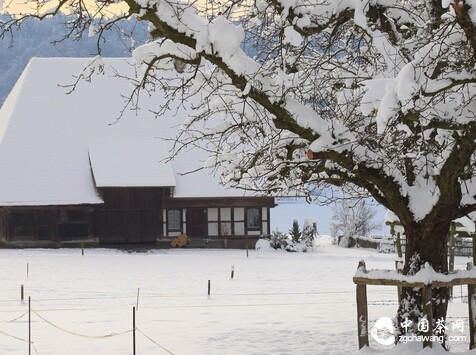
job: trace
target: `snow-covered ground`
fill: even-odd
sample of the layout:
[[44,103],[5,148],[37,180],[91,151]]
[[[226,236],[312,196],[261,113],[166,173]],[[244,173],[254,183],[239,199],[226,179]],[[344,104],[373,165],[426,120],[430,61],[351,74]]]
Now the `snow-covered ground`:
[[[136,305],[139,290],[138,308],[136,314],[136,354],[357,354],[355,289],[352,278],[360,259],[365,259],[368,269],[393,268],[395,255],[360,249],[344,249],[330,245],[328,238],[321,238],[314,253],[299,253],[249,251],[249,258],[244,250],[207,250],[201,249],[157,250],[145,252],[128,252],[104,249],[87,249],[83,257],[79,249],[43,250],[0,250],[1,287],[0,292],[0,354],[25,354],[28,350],[28,301],[20,302],[20,287],[24,285],[26,301],[31,296],[33,354],[132,354],[132,307]],[[368,287],[369,315],[372,323],[382,316],[393,317],[396,309],[396,291],[394,287]],[[455,300],[449,307],[449,319],[464,319],[467,330],[467,304]],[[392,354],[413,354],[418,351],[414,344],[385,350]],[[358,354],[381,354],[386,348],[371,339],[371,348]],[[468,343],[451,343],[452,351],[466,351]],[[463,268],[468,258],[457,258],[457,266]],[[207,296],[208,280],[211,280],[211,297]],[[459,296],[462,289],[457,288],[454,295]],[[234,279],[230,277],[234,265]]]

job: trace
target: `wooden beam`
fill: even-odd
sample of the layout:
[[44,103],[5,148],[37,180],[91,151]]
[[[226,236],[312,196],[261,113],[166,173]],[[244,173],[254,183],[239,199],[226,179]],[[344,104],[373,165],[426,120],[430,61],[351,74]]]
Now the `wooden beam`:
[[356,284],[374,285],[395,286],[407,287],[416,288],[423,288],[428,286],[432,288],[448,287],[468,284],[472,285],[476,285],[476,278],[466,278],[468,277],[455,278],[450,281],[433,281],[428,285],[423,282],[411,282],[403,280],[387,279],[383,279],[360,277],[354,277],[352,281]]
[[[475,291],[475,285],[468,284],[468,300],[469,322],[469,334],[470,340],[469,347],[470,351],[476,347],[475,331],[476,319],[476,315],[474,311],[476,306]],[[471,270],[474,266],[470,263],[467,263],[467,270]]]
[[[366,284],[357,284],[356,287],[357,318],[359,350],[365,346],[369,346],[368,331],[368,318],[367,295]],[[358,265],[358,269],[365,270],[365,261],[360,261]]]
[[356,284],[369,285],[373,285],[396,286],[405,287],[418,288],[422,288],[426,286],[425,283],[421,282],[409,282],[401,280],[385,279],[375,279],[363,277],[354,277],[352,281]]
[[276,205],[273,197],[255,196],[257,197],[222,197],[178,198],[163,198],[163,208],[180,208],[203,207],[275,207]]
[[432,290],[431,286],[423,287],[422,293],[423,311],[423,315],[428,323],[428,328],[424,332],[424,339],[423,346],[424,348],[428,347],[432,348],[432,343],[431,338],[433,331],[433,324],[432,297]]
[[307,152],[307,156],[309,160],[315,160],[322,159],[322,154],[317,152],[313,152],[310,148]]

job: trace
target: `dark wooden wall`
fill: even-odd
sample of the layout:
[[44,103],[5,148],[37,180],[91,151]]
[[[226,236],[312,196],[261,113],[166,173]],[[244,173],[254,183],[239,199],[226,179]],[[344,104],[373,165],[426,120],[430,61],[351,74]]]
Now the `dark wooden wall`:
[[169,188],[143,187],[110,187],[98,189],[105,203],[97,206],[96,218],[97,224],[97,235],[101,243],[138,243],[155,242],[157,237],[162,236],[162,201],[164,196],[168,196],[169,192]]
[[42,240],[49,241],[62,241],[87,239],[94,236],[94,209],[90,206],[37,206],[35,207],[11,207],[2,209],[1,213],[3,235],[1,236],[8,240],[15,241]]

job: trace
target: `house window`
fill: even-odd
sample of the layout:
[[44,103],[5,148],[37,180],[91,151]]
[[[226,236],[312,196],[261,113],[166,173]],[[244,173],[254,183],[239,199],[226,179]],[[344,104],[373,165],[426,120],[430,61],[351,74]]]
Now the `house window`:
[[78,209],[79,210],[71,210],[65,209],[59,211],[58,235],[59,239],[64,240],[71,240],[84,239],[88,238],[89,234],[89,220],[86,211]]
[[167,230],[170,231],[181,231],[182,229],[182,217],[181,219],[182,211],[179,209],[171,209],[167,210]]
[[17,213],[11,213],[12,236],[13,238],[18,237],[23,237],[34,238],[35,234],[35,217],[33,213],[28,213],[21,212]]
[[247,230],[253,230],[258,231],[256,230],[261,230],[261,209],[259,208],[248,208],[246,211],[246,226]]

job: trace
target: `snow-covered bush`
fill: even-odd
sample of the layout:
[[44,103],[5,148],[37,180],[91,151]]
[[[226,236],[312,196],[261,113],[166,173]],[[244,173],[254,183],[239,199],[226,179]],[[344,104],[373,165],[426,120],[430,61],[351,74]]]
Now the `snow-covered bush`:
[[271,247],[277,250],[285,250],[289,252],[305,252],[312,248],[314,239],[317,234],[316,224],[313,218],[307,218],[304,223],[304,230],[301,232],[298,221],[295,219],[291,228],[287,234],[282,232],[277,229],[271,233],[271,235],[267,237]]
[[308,248],[302,243],[300,242],[296,242],[292,241],[285,249],[286,251],[291,252],[306,252]]
[[290,239],[288,235],[282,232],[277,229],[275,229],[271,234],[269,237],[270,246],[274,249],[279,250],[285,250],[288,245],[290,244]]
[[338,239],[338,245],[345,248],[352,248],[356,246],[356,241],[355,237],[347,235],[343,235],[345,236],[339,236]]
[[255,250],[266,251],[272,250],[274,248],[272,248],[269,240],[263,239],[259,239],[256,244],[255,246]]

